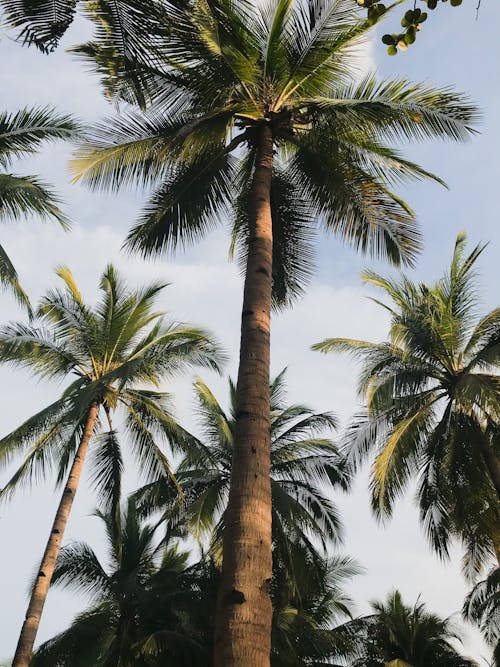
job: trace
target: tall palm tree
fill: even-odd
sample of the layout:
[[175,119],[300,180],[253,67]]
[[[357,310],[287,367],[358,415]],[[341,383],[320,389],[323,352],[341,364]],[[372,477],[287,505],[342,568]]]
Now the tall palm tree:
[[[15,159],[32,154],[44,142],[73,138],[77,134],[78,126],[69,116],[60,114],[49,108],[20,109],[17,113],[0,112],[0,222],[19,219],[31,215],[43,218],[52,218],[68,229],[69,223],[59,207],[59,200],[50,187],[35,176],[21,176],[9,172]],[[19,282],[17,273],[4,248],[0,244],[0,283],[11,289],[20,302],[29,307],[29,301]]]
[[355,621],[351,625],[351,630],[357,634],[361,648],[359,657],[350,663],[350,667],[431,667],[474,667],[476,663],[460,654],[452,644],[460,638],[449,619],[443,619],[427,611],[424,604],[418,602],[412,607],[405,605],[399,592],[396,591],[388,596],[387,602],[372,602],[373,614]]
[[457,237],[450,269],[435,285],[415,284],[407,277],[392,281],[367,271],[363,280],[384,290],[392,304],[382,304],[391,314],[389,340],[377,343],[340,338],[327,339],[313,347],[323,352],[346,351],[363,361],[358,390],[367,401],[367,412],[357,415],[348,431],[346,441],[352,464],[357,465],[374,450],[376,455],[371,478],[372,506],[378,515],[390,515],[396,498],[404,491],[410,478],[419,476],[418,496],[422,521],[433,546],[442,555],[447,555],[450,536],[454,534],[463,540],[467,548],[465,564],[470,575],[478,572],[490,556],[500,557],[500,451],[498,433],[500,413],[500,309],[496,309],[477,319],[478,291],[476,283],[475,264],[485,246],[477,245],[469,255],[465,254],[466,234]]
[[[389,189],[391,183],[409,179],[433,178],[429,172],[406,160],[386,143],[402,138],[463,140],[470,135],[477,112],[461,94],[403,81],[353,80],[353,50],[371,27],[353,13],[351,0],[316,0],[311,3],[288,0],[273,0],[266,4],[240,0],[197,0],[172,6],[164,13],[169,36],[151,35],[148,64],[140,69],[142,87],[137,95],[137,75],[127,90],[126,77],[121,79],[118,95],[152,101],[148,115],[130,114],[101,124],[80,152],[72,168],[92,187],[116,188],[133,183],[157,186],[140,220],[128,235],[127,247],[150,256],[202,238],[230,210],[233,223],[233,247],[238,250],[245,271],[234,453],[224,544],[224,563],[219,597],[215,649],[217,666],[260,667],[269,664],[272,609],[268,591],[272,568],[271,531],[269,354],[271,305],[285,305],[302,292],[313,268],[313,234],[317,227],[338,235],[357,249],[387,258],[394,263],[411,263],[419,247],[419,234],[410,208]],[[107,69],[88,45],[81,48],[100,72]]]
[[[335,428],[335,418],[329,413],[315,413],[306,406],[287,403],[284,370],[271,382],[271,478],[273,558],[292,573],[294,568],[294,554],[305,550],[313,560],[320,557],[318,551],[321,546],[325,550],[338,542],[341,536],[341,526],[338,512],[330,497],[337,486],[346,491],[350,482],[344,460],[331,440],[325,436]],[[212,534],[212,553],[218,554],[227,510],[236,420],[236,386],[229,380],[230,405],[227,413],[205,383],[199,377],[194,386],[197,396],[203,447],[191,449],[177,467],[175,475],[183,490],[183,497],[179,499],[169,479],[165,477],[144,487],[136,495],[143,511],[164,510],[166,519],[175,525],[176,521],[186,522],[192,533],[199,539],[208,533]]]
[[[89,445],[94,445],[93,478],[103,502],[117,513],[122,463],[121,446],[111,418],[118,408],[124,414],[126,434],[146,482],[171,473],[168,459],[160,446],[162,441],[178,447],[187,446],[191,437],[177,425],[171,414],[168,395],[156,390],[161,382],[197,364],[218,368],[221,357],[216,347],[202,330],[163,320],[162,314],[154,310],[155,301],[165,285],[157,282],[137,290],[129,289],[112,266],[108,266],[100,279],[101,299],[94,308],[86,305],[69,269],[61,268],[57,272],[64,282],[64,290],[54,289],[42,298],[38,310],[41,326],[13,324],[0,329],[0,361],[27,368],[36,375],[51,378],[74,378],[60,398],[0,440],[0,461],[4,465],[14,457],[27,453],[24,461],[0,493],[4,498],[56,465],[59,483],[66,479],[63,492],[33,589],[13,663],[14,667],[26,667],[29,663],[43,608]],[[97,437],[98,430],[108,431]]]
[[31,663],[32,667],[92,667],[97,664],[112,667],[148,667],[153,664],[170,664],[188,667],[205,665],[211,657],[205,633],[200,644],[199,631],[195,624],[200,595],[199,578],[202,573],[199,565],[187,566],[188,553],[179,551],[174,538],[167,542],[158,539],[156,527],[141,521],[133,502],[129,501],[117,526],[115,514],[96,513],[104,521],[108,542],[109,566],[102,565],[92,548],[86,543],[74,543],[62,548],[54,573],[53,584],[89,597],[92,606],[75,618],[68,628],[40,646]]

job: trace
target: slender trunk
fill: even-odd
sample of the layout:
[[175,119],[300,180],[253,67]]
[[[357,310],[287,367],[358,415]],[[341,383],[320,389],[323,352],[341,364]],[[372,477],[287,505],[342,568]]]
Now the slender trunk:
[[14,658],[11,667],[28,667],[30,662],[37,633],[43,609],[59,552],[62,540],[79,482],[89,442],[93,432],[98,412],[98,406],[95,402],[91,407],[88,414],[85,429],[74,459],[55,517],[36,580],[33,587],[29,604],[18,642]]
[[272,568],[270,461],[270,324],[272,281],[272,225],[270,197],[273,162],[273,140],[271,127],[265,122],[260,132],[254,176],[249,200],[249,243],[242,310],[240,356],[236,402],[237,406],[231,480],[224,536],[222,574],[218,594],[214,651],[215,667],[268,667],[270,663],[272,608],[269,592]]

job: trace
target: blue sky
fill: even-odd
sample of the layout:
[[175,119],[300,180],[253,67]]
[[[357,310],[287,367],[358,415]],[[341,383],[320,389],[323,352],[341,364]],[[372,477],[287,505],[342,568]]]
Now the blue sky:
[[[438,276],[451,254],[456,231],[466,228],[472,245],[482,239],[491,243],[480,264],[485,309],[498,305],[498,268],[500,237],[498,218],[500,79],[497,50],[500,5],[494,0],[484,0],[476,22],[474,0],[466,0],[460,9],[440,5],[409,52],[390,59],[377,41],[366,49],[363,62],[384,77],[403,76],[411,80],[451,86],[468,93],[484,112],[481,134],[464,146],[445,143],[406,146],[407,156],[443,177],[450,189],[446,190],[433,183],[416,184],[401,191],[417,212],[422,227],[425,248],[412,275],[428,281]],[[127,192],[116,196],[89,193],[84,187],[70,185],[66,163],[71,149],[56,145],[17,166],[18,173],[39,173],[62,193],[75,230],[67,235],[51,224],[23,223],[2,226],[2,241],[14,260],[26,287],[34,299],[54,283],[53,266],[69,263],[88,298],[95,296],[99,273],[110,259],[117,263],[132,284],[161,276],[171,282],[162,305],[177,317],[210,327],[232,355],[228,370],[234,375],[236,368],[241,284],[237,268],[227,262],[228,237],[222,229],[179,256],[148,263],[124,257],[119,251],[126,231],[133,222],[143,198],[140,193]],[[344,423],[356,408],[355,366],[346,358],[320,356],[309,351],[311,344],[327,336],[342,335],[380,340],[386,335],[386,315],[366,299],[367,291],[360,283],[359,274],[367,265],[388,273],[387,266],[360,257],[340,243],[322,236],[318,241],[318,272],[306,296],[292,311],[273,317],[273,371],[288,366],[290,397],[320,410],[334,410]],[[338,499],[347,529],[343,551],[359,559],[367,574],[354,580],[351,592],[361,613],[367,610],[367,602],[398,586],[410,602],[419,595],[436,611],[448,615],[459,610],[466,588],[460,574],[458,550],[451,563],[441,564],[428,550],[409,495],[400,505],[390,526],[378,527],[368,509],[365,474],[361,475],[352,494]],[[87,27],[80,22],[72,28],[59,52],[47,57],[19,46],[1,32],[0,50],[2,107],[12,110],[35,103],[51,104],[91,121],[114,111],[100,94],[97,81],[63,50],[84,37]],[[47,483],[0,508],[0,569],[10,575],[0,579],[2,618],[0,629],[0,656],[11,655],[24,611],[28,578],[39,559],[58,498]],[[53,399],[60,387],[32,383],[28,376],[0,368],[0,386],[8,388],[3,395],[0,433],[8,432],[30,414]],[[95,503],[85,482],[68,528],[67,539],[86,539],[101,548],[102,538],[97,521],[89,515]],[[64,627],[84,602],[63,592],[52,591],[38,638],[45,639]],[[191,377],[184,377],[167,388],[175,393],[179,417],[193,429]],[[2,321],[23,317],[10,297],[1,293]],[[484,649],[476,633],[468,628],[465,632],[465,650],[478,656]],[[224,400],[225,380],[204,372],[203,377]],[[139,483],[133,467],[126,476],[130,490]],[[397,29],[398,9],[387,23],[387,30]]]

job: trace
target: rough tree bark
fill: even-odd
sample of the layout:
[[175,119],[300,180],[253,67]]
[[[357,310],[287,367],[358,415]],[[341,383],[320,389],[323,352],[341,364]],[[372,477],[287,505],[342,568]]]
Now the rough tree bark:
[[29,667],[43,609],[59,552],[63,536],[69,517],[70,512],[78,486],[89,442],[93,432],[98,413],[98,404],[94,403],[90,408],[87,417],[86,425],[71,468],[56,514],[35,583],[33,587],[30,600],[11,667]]
[[249,242],[242,311],[240,357],[237,387],[235,436],[230,488],[223,545],[223,564],[218,596],[214,651],[215,667],[269,667],[270,661],[272,610],[269,588],[272,572],[272,545],[270,469],[270,328],[272,285],[272,246],[271,183],[273,167],[273,136],[270,124],[264,121],[259,132],[255,169],[249,203]]

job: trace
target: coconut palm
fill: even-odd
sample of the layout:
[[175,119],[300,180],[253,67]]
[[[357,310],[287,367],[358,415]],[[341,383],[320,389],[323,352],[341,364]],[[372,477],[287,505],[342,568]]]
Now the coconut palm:
[[290,571],[286,563],[273,561],[273,579],[271,585],[271,594],[273,602],[273,621],[271,663],[272,667],[297,667],[330,665],[334,666],[332,660],[338,660],[352,655],[356,648],[356,639],[346,631],[352,616],[352,602],[345,593],[344,588],[347,581],[360,573],[359,567],[349,557],[339,557],[323,559],[311,558],[311,554],[300,546],[294,560],[296,565],[294,575],[290,576]]
[[185,667],[206,664],[210,654],[205,635],[200,643],[199,630],[194,623],[199,607],[199,580],[203,569],[197,565],[187,566],[188,554],[179,550],[174,538],[167,543],[157,538],[157,528],[140,520],[133,502],[129,501],[122,512],[121,521],[116,525],[116,514],[96,512],[104,524],[108,541],[109,565],[103,566],[92,548],[86,543],[72,543],[61,550],[53,578],[53,584],[83,595],[91,601],[91,607],[77,616],[68,628],[40,646],[30,664],[34,667],[92,667],[97,664],[111,667],[146,667],[152,664],[174,664]]
[[[315,413],[306,406],[287,403],[284,370],[271,382],[271,479],[273,547],[274,559],[293,574],[294,554],[305,550],[313,560],[320,557],[318,551],[338,543],[341,536],[341,526],[338,512],[330,497],[337,487],[347,491],[349,480],[344,460],[331,440],[325,436],[335,428],[335,418],[329,413]],[[159,509],[165,511],[165,517],[175,526],[177,521],[186,522],[192,532],[199,540],[208,533],[212,535],[212,552],[218,554],[225,520],[229,491],[236,419],[236,386],[229,380],[230,405],[227,413],[205,383],[199,377],[194,385],[197,397],[203,448],[191,449],[177,467],[175,475],[184,492],[180,500],[175,493],[170,480],[166,477],[142,488],[137,494],[142,510],[147,513]]]
[[500,472],[498,422],[500,415],[500,309],[495,309],[482,317],[477,318],[478,296],[475,273],[475,264],[485,246],[477,245],[469,255],[465,254],[466,237],[461,233],[457,239],[450,269],[435,285],[415,284],[407,277],[392,281],[371,272],[365,272],[363,280],[384,290],[392,305],[380,304],[390,311],[391,322],[388,342],[376,343],[340,338],[329,339],[313,347],[323,352],[346,351],[363,361],[358,390],[367,401],[367,412],[357,416],[348,430],[346,440],[350,458],[355,467],[375,450],[371,482],[373,508],[378,515],[390,515],[396,498],[404,491],[409,480],[419,474],[418,499],[422,521],[433,546],[441,555],[447,555],[450,537],[455,534],[463,540],[467,549],[465,565],[470,577],[478,572],[490,556],[500,557],[500,529],[499,516]]
[[[49,108],[25,108],[14,113],[0,112],[0,221],[17,220],[32,215],[43,218],[52,218],[61,224],[64,228],[68,228],[68,220],[59,208],[60,201],[51,188],[36,176],[21,176],[9,172],[15,159],[34,153],[42,143],[75,137],[78,128],[76,124],[69,116],[60,114]],[[0,283],[11,290],[21,303],[29,305],[27,297],[19,282],[17,273],[4,248],[0,244]]]
[[389,595],[386,602],[372,602],[373,614],[354,621],[351,625],[351,631],[356,632],[361,647],[358,658],[348,664],[352,667],[439,667],[474,667],[477,663],[461,655],[454,646],[461,639],[450,619],[444,619],[427,611],[423,603],[418,602],[412,607],[405,605],[398,590]]
[[168,459],[160,446],[166,442],[171,446],[184,447],[195,442],[176,422],[171,413],[169,395],[156,390],[161,382],[195,365],[218,367],[221,357],[206,333],[190,326],[166,321],[154,308],[156,299],[166,285],[157,282],[136,290],[129,289],[112,266],[107,266],[100,281],[101,299],[94,308],[86,304],[69,269],[61,268],[57,272],[64,283],[64,289],[54,289],[42,298],[38,310],[41,326],[13,324],[0,329],[0,361],[27,368],[35,374],[45,378],[74,378],[59,399],[27,420],[18,428],[0,440],[0,461],[4,465],[14,457],[24,455],[24,461],[0,493],[4,497],[9,496],[23,485],[45,475],[51,467],[56,467],[58,480],[65,486],[33,589],[13,664],[28,666],[48,589],[89,445],[93,454],[93,480],[104,506],[117,512],[122,462],[119,432],[113,430],[112,415],[118,410],[123,415],[126,435],[145,481],[150,481],[171,473]]
[[[430,173],[408,161],[386,143],[401,139],[447,138],[461,141],[470,135],[477,112],[462,95],[406,81],[377,82],[373,77],[354,82],[353,50],[370,28],[353,13],[351,0],[317,0],[311,3],[287,0],[256,3],[245,0],[198,0],[175,7],[175,21],[170,21],[168,38],[152,37],[148,67],[143,67],[141,96],[137,95],[137,76],[127,91],[123,77],[119,95],[130,100],[132,94],[152,103],[148,114],[127,114],[96,127],[72,166],[89,186],[115,189],[130,184],[155,185],[155,190],[127,241],[128,248],[150,256],[201,239],[229,210],[233,224],[233,249],[238,250],[245,273],[234,458],[226,526],[216,645],[217,665],[268,666],[272,609],[267,589],[272,567],[271,534],[269,354],[271,305],[289,304],[303,290],[313,268],[313,234],[317,228],[331,232],[361,251],[387,258],[394,263],[411,263],[419,247],[419,234],[410,208],[390,190],[390,184],[401,180],[432,178]],[[100,72],[104,66],[88,47],[87,54]]]
[[[149,525],[141,518],[133,500],[129,500],[117,527],[115,514],[96,513],[104,522],[108,543],[109,565],[103,566],[92,549],[87,543],[72,543],[61,550],[53,577],[53,584],[86,597],[91,606],[76,617],[68,628],[40,646],[31,663],[32,667],[93,667],[98,664],[113,667],[154,667],[167,664],[182,667],[208,667],[212,664],[213,604],[220,573],[209,558],[187,565],[188,554],[180,550],[175,530],[162,540],[158,533],[159,524]],[[339,632],[334,627],[338,621],[351,618],[351,602],[343,591],[346,581],[360,571],[350,558],[311,559],[308,551],[297,545],[303,557],[302,566],[296,577],[292,578],[285,564],[274,562],[271,589],[274,607],[272,665],[276,667],[295,667],[313,664],[318,665],[334,656],[346,656],[353,649],[354,643],[341,627]]]

